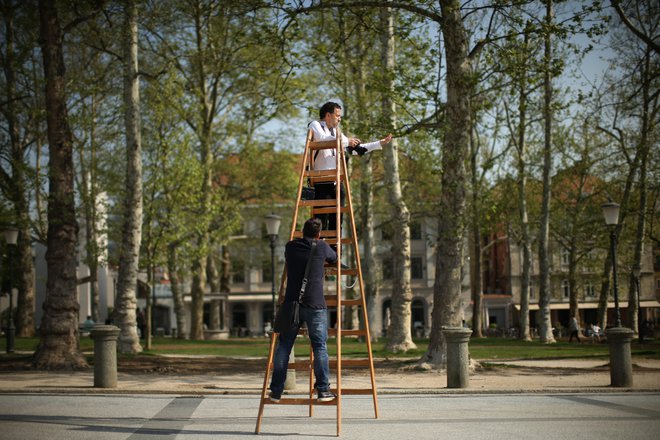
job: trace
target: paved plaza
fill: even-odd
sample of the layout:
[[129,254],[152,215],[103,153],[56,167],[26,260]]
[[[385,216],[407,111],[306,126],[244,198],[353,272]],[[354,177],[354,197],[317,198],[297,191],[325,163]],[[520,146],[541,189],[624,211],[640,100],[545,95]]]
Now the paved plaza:
[[[379,398],[380,418],[374,420],[373,405],[370,397],[356,396],[343,397],[342,439],[486,439],[490,440],[505,439],[608,439],[656,439],[660,428],[660,393],[644,392],[573,394],[490,394],[450,395],[426,394],[384,395]],[[23,440],[64,439],[124,440],[252,438],[270,439],[293,438],[299,439],[336,437],[335,407],[316,407],[314,418],[307,417],[307,406],[266,405],[260,436],[254,434],[259,401],[257,396],[240,395],[210,396],[141,395],[4,394],[0,396],[1,439]]]

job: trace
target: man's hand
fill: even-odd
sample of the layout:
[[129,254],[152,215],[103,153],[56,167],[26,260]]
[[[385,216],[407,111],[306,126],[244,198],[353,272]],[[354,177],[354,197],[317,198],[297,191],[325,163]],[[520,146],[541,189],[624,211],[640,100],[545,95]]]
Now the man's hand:
[[360,145],[361,141],[357,138],[350,138],[349,141],[349,147],[354,147]]
[[392,134],[387,134],[389,135],[380,140],[381,145],[384,145],[390,143],[392,139]]

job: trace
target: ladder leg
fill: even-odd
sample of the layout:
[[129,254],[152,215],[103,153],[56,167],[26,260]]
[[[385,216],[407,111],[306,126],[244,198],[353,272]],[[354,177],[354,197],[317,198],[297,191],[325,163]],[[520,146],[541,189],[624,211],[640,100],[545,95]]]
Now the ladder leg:
[[266,369],[262,390],[260,404],[255,432],[255,434],[259,434],[260,430],[264,407],[264,403],[266,398],[266,392],[268,385],[268,380],[271,372],[271,368],[274,354],[275,346],[277,339],[277,335],[274,331],[271,335],[270,349]]
[[359,252],[359,248],[357,240],[357,234],[350,187],[350,181],[346,178],[346,195],[348,207],[350,226],[350,231],[352,239],[351,242],[353,246],[355,256],[361,301],[363,324],[365,326],[366,340],[369,364],[371,385],[372,389],[372,395],[374,407],[375,418],[379,418],[379,411],[377,397],[377,392],[375,378],[372,349],[370,335],[369,323],[365,292],[364,282],[362,274],[361,262]]

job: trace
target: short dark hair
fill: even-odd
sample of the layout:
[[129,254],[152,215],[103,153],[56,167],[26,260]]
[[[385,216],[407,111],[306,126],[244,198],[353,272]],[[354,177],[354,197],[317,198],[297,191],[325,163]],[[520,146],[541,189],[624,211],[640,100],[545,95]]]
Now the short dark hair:
[[316,238],[322,229],[322,221],[318,218],[309,218],[305,223],[303,227],[303,236],[306,238]]
[[334,113],[336,108],[337,109],[342,109],[341,105],[335,102],[329,101],[331,102],[327,102],[320,108],[319,113],[319,117],[321,120],[324,119],[325,115],[329,113]]

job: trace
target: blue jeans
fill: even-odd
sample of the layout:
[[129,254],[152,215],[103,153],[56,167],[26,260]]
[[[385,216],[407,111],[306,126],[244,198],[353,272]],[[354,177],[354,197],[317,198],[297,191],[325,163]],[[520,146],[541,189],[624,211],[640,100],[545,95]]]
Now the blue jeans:
[[[308,334],[311,342],[314,355],[314,363],[315,387],[319,391],[329,391],[329,361],[327,351],[326,342],[328,333],[327,328],[328,317],[327,316],[327,309],[317,309],[302,307],[300,309],[300,322],[307,322]],[[284,384],[286,376],[290,353],[293,347],[300,325],[297,329],[284,333],[279,334],[277,347],[275,353],[273,362],[274,366],[271,380],[270,389],[274,394],[281,395],[284,389]]]

